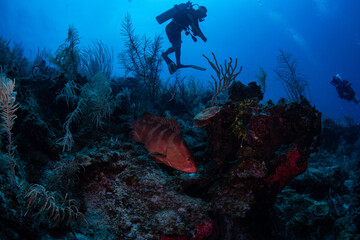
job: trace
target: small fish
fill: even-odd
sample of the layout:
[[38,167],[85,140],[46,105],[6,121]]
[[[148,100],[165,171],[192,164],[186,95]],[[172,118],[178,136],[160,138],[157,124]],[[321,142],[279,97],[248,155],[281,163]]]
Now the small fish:
[[154,157],[156,162],[160,162],[178,170],[190,173],[196,173],[197,169],[192,154],[180,133],[178,122],[175,120],[158,117],[148,113],[144,113],[139,120],[135,120],[131,122],[131,126],[134,128],[133,135],[133,139],[138,142],[145,144],[145,147],[151,156]]

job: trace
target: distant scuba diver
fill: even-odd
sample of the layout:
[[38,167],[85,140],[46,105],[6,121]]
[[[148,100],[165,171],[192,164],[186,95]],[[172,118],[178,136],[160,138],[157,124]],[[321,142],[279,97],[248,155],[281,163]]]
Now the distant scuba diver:
[[336,90],[340,98],[343,99],[350,101],[354,101],[354,103],[358,104],[359,102],[359,101],[355,96],[355,92],[351,86],[351,84],[349,81],[345,80],[343,80],[341,76],[338,73],[335,77],[334,75],[332,82],[330,83],[336,87]]
[[[199,22],[202,22],[207,15],[207,9],[203,6],[199,6],[188,1],[189,2],[176,5],[172,8],[156,17],[159,24],[161,24],[168,20],[172,18],[172,20],[166,27],[166,33],[169,40],[172,46],[162,54],[162,56],[167,64],[168,65],[170,74],[173,74],[177,69],[182,68],[189,67],[204,71],[207,69],[192,65],[182,65],[180,61],[181,51],[181,32],[184,31],[186,35],[190,35],[195,43],[197,40],[195,36],[199,36],[206,43],[207,39],[200,29]],[[172,53],[175,52],[176,60],[176,64],[167,56]],[[192,7],[196,5],[198,7],[196,10]]]

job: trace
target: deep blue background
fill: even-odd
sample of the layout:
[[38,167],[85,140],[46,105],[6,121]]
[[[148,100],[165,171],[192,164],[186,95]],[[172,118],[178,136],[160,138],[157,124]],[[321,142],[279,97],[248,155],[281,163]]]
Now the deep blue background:
[[[200,25],[209,42],[204,43],[200,40],[195,44],[190,37],[183,37],[182,64],[198,64],[209,69],[204,73],[188,69],[182,70],[182,74],[193,75],[200,81],[208,82],[213,72],[201,54],[210,56],[213,51],[221,63],[230,57],[237,58],[244,70],[237,78],[246,83],[254,79],[260,65],[268,72],[266,99],[276,100],[287,95],[273,71],[280,48],[291,52],[298,60],[299,65],[310,84],[311,101],[325,116],[341,121],[344,116],[350,116],[360,123],[360,106],[338,98],[335,89],[330,84],[333,75],[338,73],[351,82],[360,99],[360,0],[354,0],[236,0],[224,1],[214,0],[199,0],[195,2],[208,8],[208,17]],[[22,43],[27,57],[34,57],[39,49],[45,48],[53,54],[66,37],[69,25],[73,25],[79,32],[82,46],[86,46],[94,40],[101,40],[113,48],[116,55],[123,49],[120,32],[122,20],[127,12],[131,14],[137,33],[151,37],[158,33],[164,36],[164,50],[169,47],[164,30],[167,23],[160,25],[156,22],[155,17],[181,1],[161,0],[61,0],[0,0],[0,35],[17,43]],[[123,75],[115,57],[117,75]],[[165,70],[162,74],[166,79],[168,75]]]

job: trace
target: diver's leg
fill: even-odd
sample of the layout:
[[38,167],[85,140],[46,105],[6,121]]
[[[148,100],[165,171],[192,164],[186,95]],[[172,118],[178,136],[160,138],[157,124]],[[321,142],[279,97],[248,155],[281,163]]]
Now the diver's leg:
[[171,47],[164,52],[163,54],[167,55],[166,56],[174,52],[175,52],[176,48],[173,46]]
[[176,51],[179,41],[179,39],[181,43],[181,29],[179,32],[178,27],[178,26],[172,22],[166,26],[166,34],[168,38],[168,39],[172,46],[168,49],[162,54],[163,57],[167,57],[170,54]]
[[178,42],[172,42],[172,47],[171,47],[162,54],[163,58],[168,57],[168,55],[174,52],[175,52],[176,62],[178,66],[180,63],[180,55],[181,45],[181,41],[176,41]]
[[181,56],[181,44],[175,49],[175,53],[176,61],[177,66],[181,66],[180,58]]

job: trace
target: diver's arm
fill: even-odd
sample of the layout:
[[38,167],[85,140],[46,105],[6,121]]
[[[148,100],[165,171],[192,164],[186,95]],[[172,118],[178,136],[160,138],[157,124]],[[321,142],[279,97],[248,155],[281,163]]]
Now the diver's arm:
[[345,85],[351,87],[352,83],[348,82],[350,81],[344,80],[343,80]]
[[191,14],[187,14],[191,21],[190,25],[191,27],[191,29],[195,36],[199,36],[205,43],[207,40],[207,39],[200,29],[199,25],[197,20],[194,20],[194,18]]

